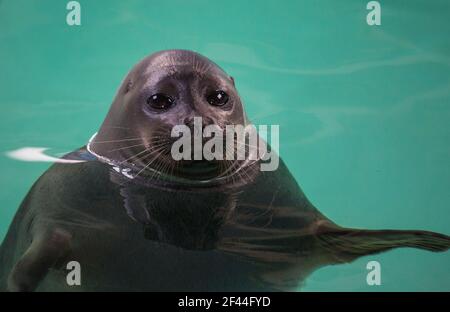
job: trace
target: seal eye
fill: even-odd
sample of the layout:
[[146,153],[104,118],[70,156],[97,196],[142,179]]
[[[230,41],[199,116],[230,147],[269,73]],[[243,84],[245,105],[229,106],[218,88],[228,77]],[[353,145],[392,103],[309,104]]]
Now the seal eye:
[[225,105],[228,101],[229,97],[224,91],[220,90],[216,90],[208,95],[207,98],[206,98],[209,104],[215,106],[221,106]]
[[151,107],[159,110],[166,109],[170,108],[174,104],[174,100],[170,97],[162,93],[158,93],[151,96],[147,99],[147,102]]

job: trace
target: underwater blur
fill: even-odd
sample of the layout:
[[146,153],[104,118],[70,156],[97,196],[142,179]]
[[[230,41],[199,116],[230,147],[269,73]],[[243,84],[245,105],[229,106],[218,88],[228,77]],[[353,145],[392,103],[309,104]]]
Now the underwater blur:
[[[348,1],[344,4],[333,1],[260,1],[256,2],[228,1],[226,6],[210,1],[107,1],[81,1],[81,25],[67,25],[67,1],[41,1],[37,2],[0,0],[0,92],[1,117],[0,194],[0,239],[4,238],[19,206],[35,181],[54,163],[67,171],[93,159],[85,149],[74,157],[60,157],[85,145],[101,125],[125,76],[136,63],[149,54],[165,49],[185,49],[195,51],[209,58],[232,76],[249,120],[256,124],[280,125],[280,157],[307,197],[322,214],[341,226],[365,229],[423,230],[449,234],[450,170],[449,162],[450,116],[450,43],[448,37],[450,4],[446,1],[396,1],[382,5],[381,25],[367,25],[367,1]],[[350,263],[321,267],[306,278],[296,289],[306,291],[450,291],[449,253],[434,253],[412,248],[402,248],[360,258]],[[101,200],[123,201],[143,192],[138,187],[118,190],[118,196],[107,199],[109,190],[100,194]],[[381,285],[368,285],[368,264],[377,261],[381,268]],[[179,263],[178,274],[194,279],[188,263]],[[102,187],[108,184],[99,174],[103,169],[94,168],[90,173]],[[298,282],[298,272],[283,270],[283,279]],[[96,229],[106,229],[117,220],[110,219],[101,224],[94,220]],[[190,261],[204,267],[206,260],[192,253]],[[162,254],[175,255],[180,251],[156,248]],[[213,255],[217,267],[226,260]],[[238,274],[252,269],[236,265]],[[170,237],[171,242],[183,247],[178,237]],[[262,186],[287,177],[282,174]],[[144,230],[146,238],[160,235]],[[199,246],[193,241],[186,244],[190,248]],[[87,197],[79,201],[84,205],[92,198]],[[206,196],[204,202],[220,200]],[[308,210],[302,217],[316,216]],[[229,287],[237,286],[239,281],[231,281]],[[133,212],[127,211],[135,219],[140,219]],[[117,279],[131,278],[118,274]],[[79,216],[75,214],[72,226]]]

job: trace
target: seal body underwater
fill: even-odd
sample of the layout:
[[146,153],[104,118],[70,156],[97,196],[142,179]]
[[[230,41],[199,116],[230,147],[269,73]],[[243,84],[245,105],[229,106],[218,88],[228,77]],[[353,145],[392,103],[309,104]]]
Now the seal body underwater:
[[[290,290],[295,288],[314,270],[323,266],[348,262],[363,256],[399,247],[411,247],[443,252],[450,247],[450,237],[439,233],[415,230],[366,230],[341,227],[324,216],[309,202],[282,160],[275,171],[259,171],[260,160],[218,161],[176,161],[170,157],[170,147],[173,143],[169,130],[179,123],[192,127],[194,117],[202,117],[202,127],[213,124],[223,128],[229,124],[249,125],[248,121],[232,78],[210,60],[194,52],[182,50],[169,50],[153,54],[136,65],[125,78],[100,129],[87,145],[62,158],[82,160],[78,163],[55,163],[35,183],[23,201],[11,225],[0,251],[0,289],[11,291],[229,291]],[[73,261],[80,263],[81,284],[75,287],[67,284],[67,264]]]

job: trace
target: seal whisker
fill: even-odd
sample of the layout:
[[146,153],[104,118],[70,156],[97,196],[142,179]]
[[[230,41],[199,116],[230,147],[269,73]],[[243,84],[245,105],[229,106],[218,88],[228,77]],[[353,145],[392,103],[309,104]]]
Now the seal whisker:
[[128,146],[123,147],[114,149],[107,151],[107,153],[117,151],[126,149],[139,146],[145,145],[147,143],[141,143],[139,144]]
[[135,177],[139,176],[139,174],[143,172],[145,170],[160,156],[164,151],[163,149],[162,151],[157,154],[159,155],[157,155],[143,168],[137,173]]
[[156,153],[160,151],[165,147],[163,146],[158,148],[154,148],[152,147],[147,149],[148,153],[145,154],[141,156],[135,157],[136,158],[134,161],[130,162],[135,165],[139,165],[138,161],[143,161],[150,156],[152,156]]
[[169,162],[166,160],[165,162],[159,161],[159,157],[162,156],[162,158],[165,158],[164,155],[160,155],[164,153],[164,150],[161,151],[163,152],[159,155],[158,156],[158,160],[156,160],[154,169],[155,169],[150,177],[152,180],[155,176],[157,180],[159,177],[158,173],[162,173],[165,174],[164,169],[165,171],[165,167],[171,162]]
[[119,164],[122,164],[129,160],[134,158],[140,155],[141,155],[147,151],[149,151],[149,148],[145,148],[144,150],[136,154],[135,154],[132,156],[120,162]]

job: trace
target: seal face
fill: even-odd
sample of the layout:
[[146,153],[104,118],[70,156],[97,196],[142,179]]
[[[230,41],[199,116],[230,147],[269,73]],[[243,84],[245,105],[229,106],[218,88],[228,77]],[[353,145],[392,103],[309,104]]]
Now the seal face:
[[[170,154],[174,139],[171,135],[171,131],[175,126],[186,125],[194,131],[194,118],[201,118],[202,128],[215,124],[224,134],[226,125],[238,125],[247,126],[248,122],[240,99],[234,85],[234,80],[215,64],[206,58],[194,52],[181,50],[171,50],[156,53],[146,58],[134,67],[122,83],[106,119],[98,133],[89,144],[90,151],[108,159],[134,173],[134,177],[150,175],[154,178],[178,178],[178,182],[188,179],[188,184],[194,185],[200,181],[218,181],[221,177],[223,182],[230,183],[241,182],[236,178],[229,180],[223,178],[228,173],[238,171],[250,166],[248,162],[223,160],[223,161],[188,160],[174,161]],[[256,173],[252,168],[246,168],[248,172]],[[252,176],[247,172],[246,177]]]
[[[73,291],[66,281],[66,264],[76,260],[82,267],[83,283],[78,290],[96,291],[232,291],[293,290],[314,270],[325,265],[349,262],[363,256],[401,247],[411,247],[444,252],[450,247],[450,236],[438,233],[415,230],[367,230],[342,227],[329,220],[309,202],[282,160],[276,171],[258,172],[257,161],[198,160],[176,161],[170,154],[173,138],[170,134],[174,126],[181,124],[196,130],[195,119],[202,116],[201,128],[213,124],[222,129],[229,124],[245,126],[249,124],[232,78],[210,60],[194,52],[179,50],[157,52],[144,59],[131,70],[120,87],[105,121],[86,146],[63,157],[70,159],[81,157],[85,162],[55,164],[40,177],[24,199],[0,249],[0,290],[21,291]],[[248,145],[233,139],[231,145]]]

